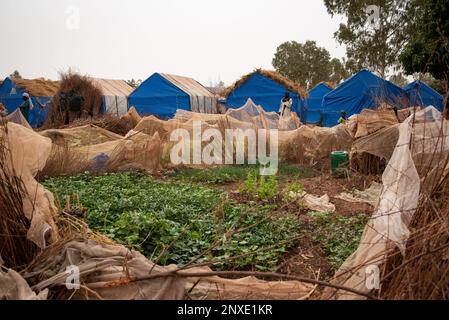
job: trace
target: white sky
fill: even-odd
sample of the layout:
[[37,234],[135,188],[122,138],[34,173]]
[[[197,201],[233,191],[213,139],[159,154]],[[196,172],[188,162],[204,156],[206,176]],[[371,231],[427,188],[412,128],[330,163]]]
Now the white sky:
[[257,67],[272,69],[271,62],[276,49],[282,42],[294,40],[300,42],[313,40],[330,51],[331,56],[341,58],[346,52],[333,38],[333,33],[337,30],[341,18],[330,18],[321,0],[120,0],[1,0],[0,5],[0,77],[4,78],[16,69],[26,78],[46,77],[52,79],[58,79],[58,71],[71,68],[82,73],[97,77],[117,79],[145,79],[155,72],[164,72],[193,77],[205,85],[220,79],[229,84]]

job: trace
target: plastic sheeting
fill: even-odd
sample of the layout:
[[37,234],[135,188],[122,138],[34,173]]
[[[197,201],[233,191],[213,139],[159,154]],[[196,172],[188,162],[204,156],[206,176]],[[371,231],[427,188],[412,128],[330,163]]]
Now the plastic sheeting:
[[[10,114],[14,112],[20,105],[24,101],[22,96],[25,91],[15,85],[11,79],[6,78],[3,83],[0,87],[0,101],[6,108]],[[34,106],[30,111],[28,120],[31,127],[35,128],[42,126],[46,118],[47,111],[47,107],[41,108],[39,104],[45,105],[53,97],[37,97],[31,96],[31,99]]]
[[341,84],[334,90],[326,95],[323,99],[322,109],[323,115],[323,125],[327,127],[337,126],[341,111],[345,111],[348,117],[355,114],[359,114],[364,109],[370,109],[374,108],[382,103],[386,103],[391,106],[396,106],[400,109],[408,106],[408,95],[403,89],[390,82],[383,79],[366,70],[362,70],[351,77]]
[[30,287],[24,278],[20,274],[13,270],[9,269],[4,273],[0,268],[0,300],[46,300],[48,293],[48,289],[43,290],[38,294],[32,291]]
[[141,84],[129,97],[129,106],[134,106],[137,112],[142,116],[153,115],[162,118],[172,118],[178,109],[204,113],[217,113],[217,98],[194,80],[189,78],[164,74],[155,73]]
[[441,112],[443,111],[443,96],[426,84],[418,80],[411,83],[404,87],[403,89],[408,93],[411,105],[424,107],[433,106]]
[[319,124],[322,120],[322,103],[324,96],[332,91],[332,88],[328,87],[325,83],[321,83],[309,91],[309,96],[307,100],[307,124]]
[[[373,289],[368,285],[370,270],[378,268],[385,258],[388,249],[392,246],[397,246],[404,252],[406,242],[410,233],[408,225],[417,207],[421,190],[426,187],[422,181],[433,181],[432,177],[439,172],[443,171],[449,151],[449,122],[443,119],[437,109],[429,107],[412,116],[399,126],[399,138],[395,149],[382,178],[383,186],[378,207],[372,218],[366,227],[358,248],[346,261],[335,276],[335,282],[367,293]],[[345,293],[336,293],[332,290],[328,290],[326,297],[335,297],[339,299],[354,299],[361,298]]]
[[48,242],[54,242],[57,238],[57,228],[53,221],[53,217],[56,213],[57,209],[54,204],[54,199],[52,194],[45,189],[34,178],[39,171],[43,169],[51,152],[52,143],[50,139],[46,138],[23,126],[13,123],[7,123],[7,133],[0,129],[1,139],[7,139],[10,156],[5,159],[10,159],[10,171],[14,170],[14,174],[23,181],[26,192],[23,197],[23,210],[26,217],[31,221],[31,225],[28,231],[27,237],[41,248],[45,248]]
[[239,108],[246,103],[249,98],[257,105],[259,105],[267,112],[278,112],[280,105],[280,103],[286,92],[289,92],[293,102],[292,111],[296,112],[300,117],[302,121],[306,116],[306,112],[305,101],[300,98],[297,93],[290,91],[280,84],[258,73],[254,73],[242,84],[236,88],[227,96],[226,103],[226,108]]
[[116,80],[96,78],[92,78],[93,82],[101,89],[103,97],[104,110],[112,115],[119,117],[127,113],[128,107],[128,103],[127,99],[134,89],[130,86],[123,80]]

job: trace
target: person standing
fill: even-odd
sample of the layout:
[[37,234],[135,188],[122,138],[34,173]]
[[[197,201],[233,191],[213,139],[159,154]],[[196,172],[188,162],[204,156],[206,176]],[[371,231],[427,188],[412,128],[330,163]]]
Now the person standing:
[[21,112],[28,123],[29,121],[29,115],[30,111],[33,107],[33,105],[30,97],[28,93],[24,92],[22,98],[23,96],[23,102],[21,103],[19,107]]
[[293,101],[290,96],[289,92],[286,92],[284,97],[282,98],[279,113],[281,118],[290,116],[293,103]]
[[347,116],[345,111],[342,111],[341,114],[341,116],[339,120],[338,121],[339,124],[346,124],[347,122]]

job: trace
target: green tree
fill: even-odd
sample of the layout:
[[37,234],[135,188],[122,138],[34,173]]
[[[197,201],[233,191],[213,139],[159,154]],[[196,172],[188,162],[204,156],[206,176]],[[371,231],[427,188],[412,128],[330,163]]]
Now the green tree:
[[424,73],[428,73],[437,80],[443,81],[446,93],[444,101],[446,118],[449,118],[449,113],[447,108],[448,92],[449,66],[449,0],[414,0],[417,8],[415,33],[400,55],[400,59],[404,69],[409,75],[417,72]]
[[126,83],[130,86],[134,88],[137,88],[142,82],[142,80],[138,79],[140,80],[135,80],[134,78],[130,80],[127,80]]
[[10,76],[11,79],[22,79],[22,77],[19,72],[18,70],[14,70],[14,71]]
[[315,41],[308,41],[303,44],[294,41],[283,43],[278,47],[272,62],[274,68],[282,75],[298,83],[302,86],[310,88],[323,81],[335,82],[336,83],[340,82],[346,75],[344,64],[337,59],[331,59],[329,52],[324,48],[318,47]]
[[389,81],[395,84],[400,87],[403,87],[407,85],[408,84],[408,80],[401,71],[400,73],[395,74],[391,76],[390,75]]
[[384,78],[390,69],[396,69],[399,64],[398,59],[399,53],[413,30],[414,20],[414,9],[411,5],[409,0],[323,0],[329,14],[333,15],[342,15],[346,17],[345,23],[341,23],[339,29],[334,35],[339,43],[346,45],[348,58],[354,61],[356,69],[366,68],[378,73]]
[[328,81],[336,85],[337,85],[344,80],[350,76],[353,72],[352,73],[349,66],[344,60],[343,62],[336,58],[335,58],[330,61],[331,69],[331,74]]

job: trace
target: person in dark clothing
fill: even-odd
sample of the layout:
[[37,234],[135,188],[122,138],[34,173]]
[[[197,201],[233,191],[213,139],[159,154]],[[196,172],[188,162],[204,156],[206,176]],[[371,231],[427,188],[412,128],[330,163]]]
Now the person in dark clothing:
[[59,97],[60,101],[60,105],[61,111],[64,115],[64,124],[67,125],[70,123],[70,113],[75,113],[77,118],[81,118],[83,109],[84,99],[81,95],[73,91],[68,92],[70,93],[61,92]]
[[23,101],[20,105],[19,108],[25,119],[29,122],[29,113],[33,106],[31,99],[28,93],[23,93]]
[[339,120],[338,121],[339,124],[346,124],[347,122],[347,115],[345,111],[341,111],[341,116]]

